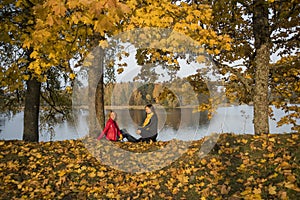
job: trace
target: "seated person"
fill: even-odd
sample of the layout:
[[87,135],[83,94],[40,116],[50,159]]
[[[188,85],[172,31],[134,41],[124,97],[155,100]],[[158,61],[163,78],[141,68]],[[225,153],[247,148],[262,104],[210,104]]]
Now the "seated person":
[[127,138],[128,141],[133,142],[141,142],[145,141],[147,142],[151,141],[151,140],[155,142],[158,134],[157,135],[158,123],[158,119],[156,114],[154,110],[154,107],[150,104],[144,107],[147,115],[142,126],[143,127],[138,128],[136,132],[137,134],[141,136],[139,139],[137,139],[124,130],[122,130],[123,137],[126,138]]
[[120,140],[122,139],[122,135],[117,123],[116,120],[117,115],[116,114],[114,111],[110,111],[109,116],[109,118],[107,122],[105,127],[102,132],[97,139],[99,140],[104,137],[105,134],[107,140],[114,141]]

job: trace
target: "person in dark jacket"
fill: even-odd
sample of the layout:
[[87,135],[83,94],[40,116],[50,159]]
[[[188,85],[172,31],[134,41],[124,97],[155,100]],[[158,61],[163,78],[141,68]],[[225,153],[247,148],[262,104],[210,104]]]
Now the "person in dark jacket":
[[137,129],[136,133],[141,136],[139,139],[137,139],[130,135],[130,134],[126,132],[122,132],[123,136],[127,138],[129,140],[127,141],[136,142],[140,142],[147,141],[145,142],[154,141],[155,143],[158,133],[157,134],[158,124],[158,119],[153,106],[152,104],[149,104],[145,106],[146,117],[142,125],[142,126]]
[[114,141],[116,141],[122,139],[122,135],[120,130],[116,121],[116,117],[117,117],[115,112],[111,111],[110,110],[109,117],[109,118],[107,122],[105,127],[97,139],[99,140],[103,138],[105,134],[107,140]]

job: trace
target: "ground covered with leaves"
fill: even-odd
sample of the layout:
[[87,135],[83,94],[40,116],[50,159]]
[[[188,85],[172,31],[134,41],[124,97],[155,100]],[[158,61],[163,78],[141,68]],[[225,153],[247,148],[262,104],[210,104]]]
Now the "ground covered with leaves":
[[[203,155],[201,148],[205,142],[206,138],[188,144],[188,148],[184,147],[184,142],[173,141],[152,143],[117,143],[107,146],[108,142],[100,142],[94,139],[61,141],[53,142],[29,143],[21,141],[0,141],[0,199],[126,199],[300,199],[300,134],[276,134],[260,136],[246,135],[221,134],[214,148],[207,155]],[[107,154],[97,157],[95,152],[106,152],[113,151],[111,155],[119,153],[112,150],[117,147],[127,152],[131,152],[142,157],[148,153],[155,152],[164,148],[168,153],[164,157],[151,159],[144,161],[142,168],[153,165],[160,160],[168,160],[174,152],[181,152],[181,156],[175,157],[172,161],[160,169],[148,168],[144,171],[140,171],[132,158],[126,158],[116,155],[114,162],[120,164],[120,168],[133,167],[131,172],[118,169],[109,164],[109,160],[106,164],[101,161]],[[144,166],[150,161],[152,165]],[[93,151],[87,146],[93,146]],[[177,145],[169,145],[173,143]]]

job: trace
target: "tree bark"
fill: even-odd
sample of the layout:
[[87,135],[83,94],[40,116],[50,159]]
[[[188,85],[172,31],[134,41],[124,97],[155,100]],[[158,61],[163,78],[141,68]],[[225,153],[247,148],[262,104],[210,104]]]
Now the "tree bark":
[[99,135],[105,124],[104,103],[104,89],[103,84],[104,86],[103,73],[103,67],[104,51],[100,47],[96,47],[92,53],[94,57],[92,63],[92,65],[89,70],[89,125],[89,135],[92,137],[96,137]]
[[25,141],[34,142],[38,142],[39,140],[39,119],[40,99],[40,95],[41,83],[35,78],[28,80],[27,82],[27,88],[25,96],[24,120],[23,140]]
[[269,71],[270,51],[270,35],[268,17],[268,8],[266,0],[253,0],[253,32],[255,41],[254,44],[256,50],[255,59],[254,57],[255,78],[254,95],[253,99],[254,103],[254,130],[256,135],[265,134],[269,134],[269,115],[268,84]]
[[102,130],[104,128],[105,124],[105,118],[104,99],[104,48],[103,50],[100,46],[99,51],[99,71],[100,75],[99,80],[97,84],[96,90],[95,103],[96,116]]
[[269,108],[268,89],[269,63],[269,49],[267,45],[263,45],[257,52],[257,57],[255,60],[256,69],[255,74],[255,79],[254,102],[254,126],[255,134],[257,135],[264,134],[268,134],[269,132]]

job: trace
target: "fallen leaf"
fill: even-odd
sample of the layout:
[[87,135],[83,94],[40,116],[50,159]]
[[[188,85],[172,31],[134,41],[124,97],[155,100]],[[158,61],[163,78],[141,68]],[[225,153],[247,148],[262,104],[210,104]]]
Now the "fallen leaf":
[[276,186],[269,185],[269,186],[268,190],[269,194],[274,195],[277,193],[276,190]]

